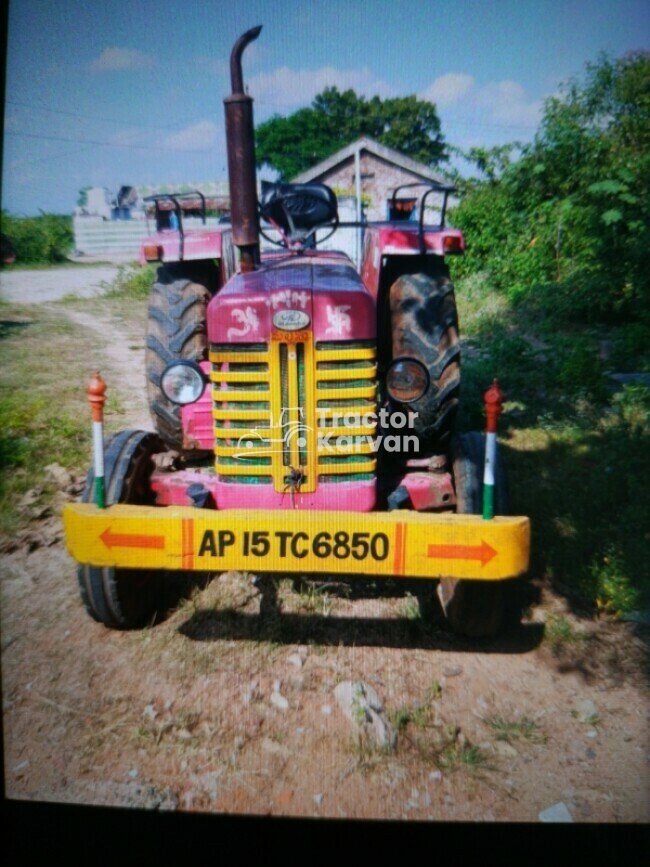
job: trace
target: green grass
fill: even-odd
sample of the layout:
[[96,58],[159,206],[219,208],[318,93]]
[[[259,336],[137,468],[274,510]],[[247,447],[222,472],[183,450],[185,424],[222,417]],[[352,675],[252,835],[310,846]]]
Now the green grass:
[[298,592],[298,604],[299,608],[308,613],[326,617],[331,613],[333,606],[333,598],[327,593],[328,585],[318,585],[310,583],[303,583]]
[[495,734],[496,740],[503,741],[510,743],[514,741],[527,741],[533,743],[543,743],[545,739],[536,723],[528,718],[524,717],[520,719],[512,720],[507,720],[502,717],[494,717],[486,721]]
[[554,654],[560,653],[568,647],[580,644],[586,640],[585,634],[575,630],[567,618],[550,614],[545,619],[544,639],[550,647]]
[[476,745],[461,745],[454,743],[445,748],[438,756],[436,763],[440,769],[449,771],[454,770],[460,767],[464,767],[468,770],[472,771],[491,768],[487,755]]
[[[84,348],[90,349],[90,338],[79,334],[73,325],[46,309],[17,308],[2,304],[0,308],[0,319],[5,325],[0,332],[0,533],[14,533],[26,520],[16,507],[23,495],[32,488],[42,488],[41,503],[50,502],[55,488],[43,484],[44,467],[55,462],[72,471],[85,471],[90,453],[91,428],[84,390],[78,384],[84,381]],[[32,319],[16,325],[10,324],[20,318],[27,320]]]
[[114,298],[140,300],[148,298],[151,286],[155,279],[157,269],[156,265],[121,265],[118,269],[118,274],[105,294],[106,298]]
[[459,281],[457,293],[461,331],[466,341],[459,426],[463,429],[485,429],[483,394],[494,377],[498,377],[507,399],[499,424],[502,453],[509,473],[512,513],[530,516],[532,528],[531,573],[548,579],[578,607],[618,617],[650,604],[650,568],[647,556],[650,503],[642,481],[650,476],[650,389],[636,383],[617,390],[606,375],[607,370],[644,371],[650,363],[648,329],[643,323],[625,323],[609,328],[567,326],[550,308],[541,312],[521,304],[510,307],[504,298],[474,277]]

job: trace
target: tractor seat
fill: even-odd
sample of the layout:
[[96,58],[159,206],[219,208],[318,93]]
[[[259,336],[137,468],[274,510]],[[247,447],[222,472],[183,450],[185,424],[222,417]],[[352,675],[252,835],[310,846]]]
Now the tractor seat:
[[265,220],[274,222],[285,232],[296,232],[301,234],[318,226],[336,223],[338,216],[337,201],[336,196],[332,189],[322,183],[286,184],[263,181],[260,205],[260,213]]

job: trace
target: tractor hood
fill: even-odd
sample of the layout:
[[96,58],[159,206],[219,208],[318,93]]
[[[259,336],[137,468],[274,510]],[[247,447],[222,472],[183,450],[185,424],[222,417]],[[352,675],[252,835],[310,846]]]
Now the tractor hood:
[[327,254],[308,258],[292,257],[262,265],[257,271],[235,275],[210,303],[207,315],[208,336],[210,343],[252,343],[267,342],[275,334],[282,334],[285,340],[288,334],[312,331],[316,341],[373,340],[376,335],[375,303],[348,260],[342,256]]

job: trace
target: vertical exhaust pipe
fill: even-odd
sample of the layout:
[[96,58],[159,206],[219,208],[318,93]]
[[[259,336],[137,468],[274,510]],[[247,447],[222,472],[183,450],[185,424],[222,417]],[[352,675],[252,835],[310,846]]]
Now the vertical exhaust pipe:
[[262,27],[257,26],[244,33],[233,46],[230,59],[231,86],[232,94],[224,99],[232,230],[234,244],[240,249],[240,264],[242,273],[254,270],[260,261],[259,232],[257,208],[256,167],[253,116],[253,100],[244,91],[241,57],[247,45],[258,37]]

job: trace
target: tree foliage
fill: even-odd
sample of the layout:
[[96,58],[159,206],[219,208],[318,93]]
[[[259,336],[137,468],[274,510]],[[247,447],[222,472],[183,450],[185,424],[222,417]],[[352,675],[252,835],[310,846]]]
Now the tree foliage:
[[533,143],[522,148],[520,158],[511,162],[508,149],[476,149],[468,155],[484,174],[485,180],[466,182],[464,199],[452,217],[468,237],[468,254],[461,266],[466,272],[487,271],[494,283],[514,298],[535,296],[538,302],[561,310],[567,316],[592,321],[618,314],[650,317],[650,52],[635,52],[613,61],[605,56],[587,66],[583,80],[573,80],[545,104],[542,122]]
[[256,149],[258,165],[267,165],[279,172],[280,179],[290,179],[362,136],[368,136],[411,157],[428,165],[435,165],[448,159],[435,105],[412,96],[383,99],[375,96],[370,99],[359,96],[351,89],[341,92],[335,87],[329,87],[315,97],[310,107],[301,109],[286,118],[276,115],[258,126],[256,132]]

